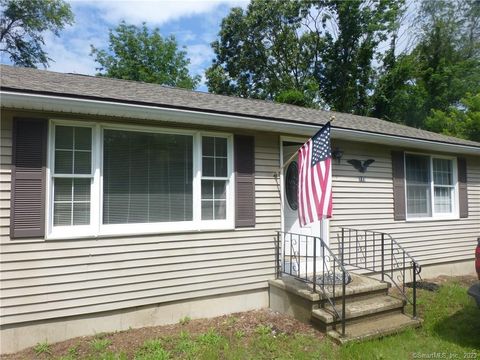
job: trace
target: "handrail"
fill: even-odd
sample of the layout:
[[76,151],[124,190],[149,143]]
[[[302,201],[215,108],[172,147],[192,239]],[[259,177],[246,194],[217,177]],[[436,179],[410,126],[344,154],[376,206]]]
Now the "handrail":
[[[312,292],[317,292],[317,287],[331,306],[335,317],[341,321],[342,331],[342,336],[345,336],[345,314],[346,286],[348,274],[343,264],[334,253],[321,238],[312,236],[280,231],[277,231],[276,261],[277,271],[277,278],[284,274],[295,278],[299,280],[312,285]],[[337,293],[337,280],[341,281],[342,290],[341,295]],[[318,260],[322,262],[322,269],[318,272],[317,265]],[[337,297],[341,298],[341,310],[338,309]],[[321,280],[319,280],[318,274],[321,274]],[[327,279],[332,279],[331,284]],[[304,246],[301,245],[303,240]]]
[[[390,234],[382,232],[367,230],[362,230],[342,227],[340,241],[338,241],[338,251],[344,260],[343,265],[365,270],[382,275],[380,280],[385,281],[385,275],[389,278],[399,291],[403,298],[413,306],[413,317],[417,318],[416,298],[417,276],[421,271],[421,266]],[[411,268],[412,270],[412,291],[413,289],[412,299],[410,299],[406,291],[406,271]],[[395,279],[394,273],[399,273]],[[399,283],[397,282],[401,282],[401,288]]]

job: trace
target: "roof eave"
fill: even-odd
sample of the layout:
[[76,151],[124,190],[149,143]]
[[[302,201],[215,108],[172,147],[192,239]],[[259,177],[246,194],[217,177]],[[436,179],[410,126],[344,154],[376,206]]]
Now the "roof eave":
[[[219,127],[274,132],[308,137],[318,131],[319,125],[284,121],[226,114],[210,113],[199,111],[138,104],[123,103],[90,99],[72,98],[1,90],[1,106],[6,108],[92,115],[140,119]],[[433,151],[480,155],[480,147],[434,141],[370,132],[335,127],[333,123],[332,137],[342,139],[375,143],[401,147],[408,147]]]

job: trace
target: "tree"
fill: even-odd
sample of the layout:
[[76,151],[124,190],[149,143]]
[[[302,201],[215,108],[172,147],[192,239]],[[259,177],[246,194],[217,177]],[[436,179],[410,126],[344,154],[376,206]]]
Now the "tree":
[[74,18],[69,4],[61,0],[0,0],[0,5],[2,13],[0,20],[0,42],[1,46],[0,51],[6,53],[15,65],[27,67],[36,67],[36,64],[41,64],[46,68],[51,60],[43,48],[44,44],[43,33],[50,30],[54,35],[58,37],[60,32],[65,26],[73,23]]
[[253,0],[245,13],[242,8],[234,8],[222,21],[218,40],[212,44],[216,57],[211,67],[206,71],[207,85],[210,92],[238,96],[273,100],[283,91],[283,101],[297,101],[300,93],[304,104],[312,104],[315,94],[306,94],[307,90],[312,88],[309,84],[312,78],[311,69],[311,63],[312,57],[307,46],[309,35],[301,33],[300,1],[261,1]]
[[[374,92],[372,115],[386,119],[421,128],[427,127],[426,120],[434,111],[448,112],[452,106],[458,106],[461,99],[468,93],[478,93],[480,89],[480,29],[479,13],[480,9],[480,2],[471,0],[455,1],[432,1],[426,0],[421,2],[418,15],[415,19],[418,36],[413,50],[409,53],[404,53],[384,64]],[[429,120],[428,128],[442,130],[436,126],[431,122],[440,117],[434,117]]]
[[365,114],[368,110],[368,94],[373,85],[372,61],[378,52],[378,46],[390,33],[402,3],[394,0],[352,1],[330,0],[296,0],[292,1],[274,0],[270,1],[252,0],[247,9],[235,8],[223,19],[218,40],[212,44],[216,57],[206,73],[208,88],[210,92],[257,98],[315,106],[321,105],[341,111]]
[[480,142],[480,93],[475,94],[477,95],[467,94],[460,102],[460,106],[451,106],[447,111],[437,110],[433,110],[431,114],[425,121],[426,128],[432,131],[475,141]]
[[98,49],[91,45],[91,54],[101,66],[96,69],[100,72],[96,75],[115,78],[148,82],[190,89],[194,89],[200,81],[200,76],[190,76],[188,69],[190,61],[186,56],[186,51],[178,49],[177,42],[173,36],[163,38],[157,27],[151,32],[144,23],[139,27],[122,22],[114,29],[109,31],[109,42],[108,49]]
[[381,61],[385,55],[379,49],[380,44],[388,39],[396,29],[398,17],[402,14],[404,2],[392,0],[360,1],[327,0],[325,1],[305,2],[311,5],[308,13],[314,12],[316,18],[321,19],[320,24],[315,24],[315,34],[318,39],[323,37],[324,43],[320,49],[320,60],[317,66],[316,76],[321,89],[321,96],[331,108],[338,111],[367,115],[370,109],[370,102],[369,95],[373,89],[375,70],[372,63],[375,58]]

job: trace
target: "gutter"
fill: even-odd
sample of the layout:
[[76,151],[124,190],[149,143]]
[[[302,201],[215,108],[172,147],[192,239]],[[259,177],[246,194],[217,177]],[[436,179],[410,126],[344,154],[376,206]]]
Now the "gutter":
[[[140,119],[179,123],[189,125],[200,125],[273,132],[308,137],[312,136],[319,128],[319,124],[311,124],[264,119],[235,115],[215,113],[208,113],[200,111],[170,108],[155,106],[75,98],[67,98],[59,96],[4,91],[0,91],[2,107],[7,108],[56,112],[85,114],[92,115]],[[343,128],[339,128],[332,124],[332,136],[336,139],[376,143],[392,146],[405,147],[435,151],[465,154],[480,155],[480,147],[440,142]]]

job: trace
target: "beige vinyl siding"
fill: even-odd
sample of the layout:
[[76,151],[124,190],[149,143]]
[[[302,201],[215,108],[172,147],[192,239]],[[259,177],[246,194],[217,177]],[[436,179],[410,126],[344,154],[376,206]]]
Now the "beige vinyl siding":
[[12,153],[12,122],[4,118],[3,113],[0,119],[0,238],[9,233],[10,199],[10,188]]
[[[393,195],[391,149],[387,147],[373,144],[336,141],[335,145],[346,151],[340,164],[334,163],[333,168],[333,215],[330,225],[331,237],[330,242],[332,247],[337,247],[340,227],[347,227],[364,230],[375,230],[389,233],[422,265],[440,264],[440,263],[473,259],[476,240],[480,235],[480,156],[474,157],[467,157],[467,171],[469,206],[469,217],[455,220],[403,221],[394,221],[393,214]],[[363,161],[369,159],[375,159],[374,163],[369,166],[365,174],[361,174],[348,163],[348,159],[357,159]],[[360,174],[366,177],[364,183],[359,180]],[[455,154],[442,154],[452,156]]]
[[273,174],[279,168],[278,136],[257,132],[255,153],[256,163],[255,187],[256,195],[256,227],[237,230],[181,233],[71,240],[9,239],[9,216],[12,112],[4,112],[2,116],[1,135],[2,139],[1,170],[1,241],[0,245],[2,278],[1,283],[2,324],[8,324],[119,309],[249,290],[267,290],[267,280],[274,277],[275,232],[280,228],[280,194]]

